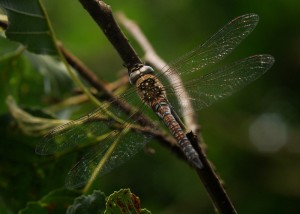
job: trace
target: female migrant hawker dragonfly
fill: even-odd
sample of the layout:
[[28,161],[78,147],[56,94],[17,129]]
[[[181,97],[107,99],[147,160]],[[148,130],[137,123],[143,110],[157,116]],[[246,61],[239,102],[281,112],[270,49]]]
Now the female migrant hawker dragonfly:
[[[237,61],[225,66],[219,67],[215,65],[223,59],[243,40],[248,36],[257,25],[259,18],[257,14],[247,14],[236,18],[228,23],[203,44],[162,69],[160,73],[155,73],[151,66],[137,65],[129,74],[130,83],[134,85],[118,98],[120,102],[135,100],[132,104],[137,104],[140,111],[148,111],[157,116],[164,122],[165,126],[172,134],[189,162],[196,168],[201,168],[202,164],[197,153],[187,138],[179,116],[185,109],[178,104],[184,96],[179,91],[184,88],[188,93],[188,99],[192,102],[194,110],[199,110],[210,105],[216,101],[228,96],[263,75],[274,63],[274,58],[269,55],[256,55]],[[36,153],[44,155],[57,153],[83,147],[88,144],[94,146],[69,172],[66,179],[66,187],[71,188],[77,188],[82,186],[98,175],[104,174],[127,160],[143,148],[148,137],[140,131],[132,131],[132,128],[139,118],[134,115],[128,117],[114,105],[114,101],[110,103],[105,103],[93,112],[83,117],[56,128],[47,134],[36,147]],[[181,80],[173,79],[171,85],[166,77],[172,78],[174,72]]]

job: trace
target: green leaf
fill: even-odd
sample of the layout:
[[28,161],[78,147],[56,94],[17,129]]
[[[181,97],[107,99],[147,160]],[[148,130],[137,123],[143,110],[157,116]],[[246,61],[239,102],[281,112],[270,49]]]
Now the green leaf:
[[7,53],[10,53],[16,50],[20,45],[20,44],[7,39],[8,38],[5,38],[4,32],[0,32],[0,58],[1,58],[5,57]]
[[[9,94],[14,95],[12,96],[18,97],[20,93],[20,88],[22,77],[22,75],[18,75],[19,72],[25,69],[25,63],[24,59],[21,55],[21,50],[16,50],[18,51],[11,52],[4,55],[0,56],[0,82],[1,86],[0,95],[0,100],[5,100],[6,96]],[[0,105],[0,112],[4,112],[6,109],[2,102]]]
[[64,189],[59,189],[51,192],[39,201],[35,202],[28,202],[26,208],[22,209],[19,213],[21,214],[44,213],[65,213],[66,208],[71,204],[74,199],[74,198],[78,196],[78,193]]
[[[0,37],[0,83],[3,90],[0,91],[0,98],[5,99],[6,96],[11,95],[17,98],[21,95],[24,97],[29,94],[24,94],[25,90],[21,90],[27,88],[27,92],[31,91],[45,93],[49,96],[55,96],[57,99],[67,95],[73,89],[74,83],[70,77],[63,63],[55,57],[47,55],[41,55],[33,54],[27,51],[15,42],[12,42],[7,39]],[[37,98],[39,96],[34,96],[30,95],[29,97],[33,97]],[[37,88],[37,86],[41,86],[41,88]]]
[[74,83],[70,77],[68,72],[65,67],[64,64],[55,57],[47,55],[38,55],[27,52],[25,52],[25,55],[30,62],[31,62],[32,66],[42,74],[44,78],[45,93],[49,95],[53,95],[57,97],[60,97],[73,89],[73,83]]
[[[8,95],[11,95],[22,104],[29,104],[31,105],[36,104],[40,104],[40,99],[44,91],[43,78],[30,64],[23,55],[25,49],[20,47],[0,56],[0,83],[1,87],[0,94],[0,100],[5,100]],[[0,113],[7,112],[7,107],[5,106],[5,102],[0,102]],[[0,41],[7,40],[0,37]],[[10,50],[12,47],[7,48]]]
[[74,203],[68,208],[67,213],[68,214],[90,214],[103,213],[103,212],[105,209],[105,195],[101,191],[97,190],[90,195],[85,196],[81,196],[75,199]]
[[26,46],[29,51],[39,54],[59,55],[62,61],[65,65],[68,72],[71,77],[78,85],[83,91],[97,106],[102,105],[90,92],[78,78],[75,73],[71,69],[66,60],[62,55],[55,43],[56,40],[46,13],[42,5],[39,0],[26,0],[26,5],[23,0],[0,0],[0,5],[6,12],[8,16],[9,25],[6,31],[6,36],[12,40],[19,42]]
[[[12,213],[17,213],[18,210],[25,207],[28,201],[37,201],[53,190],[64,185],[64,180],[70,166],[75,160],[75,154],[71,154],[67,155],[62,158],[46,157],[42,158],[34,153],[35,145],[39,139],[26,136],[20,132],[12,118],[8,114],[4,115],[0,115],[0,149],[0,173],[0,195],[7,208],[12,210]],[[1,214],[7,212],[0,212]],[[77,194],[74,198],[78,196]],[[64,212],[65,214],[66,206]]]
[[13,213],[12,210],[11,211],[5,202],[0,195],[0,213],[12,214]]
[[150,214],[151,212],[145,209],[141,209],[141,203],[139,198],[135,195],[128,189],[122,189],[110,195],[107,201],[105,214],[124,214],[139,213]]
[[44,54],[57,55],[57,48],[55,44],[52,32],[45,12],[42,5],[39,0],[26,0],[26,4],[23,0],[0,0],[0,5],[6,12],[8,16],[9,25],[5,33],[8,39],[19,42],[26,46],[29,51],[39,54]]

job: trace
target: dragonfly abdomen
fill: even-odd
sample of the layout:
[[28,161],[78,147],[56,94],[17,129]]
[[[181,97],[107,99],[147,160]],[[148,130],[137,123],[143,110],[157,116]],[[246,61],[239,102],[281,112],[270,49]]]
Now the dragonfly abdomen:
[[160,97],[155,100],[156,101],[151,104],[151,106],[154,111],[164,122],[169,129],[170,131],[177,141],[180,147],[189,161],[194,164],[197,168],[202,168],[202,164],[197,153],[186,136],[184,132],[179,124],[171,112],[171,109],[169,104],[165,97]]

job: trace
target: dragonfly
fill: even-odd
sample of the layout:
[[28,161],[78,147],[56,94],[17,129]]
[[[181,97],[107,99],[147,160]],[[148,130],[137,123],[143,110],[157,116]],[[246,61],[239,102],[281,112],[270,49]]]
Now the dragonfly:
[[[181,116],[185,110],[180,103],[184,99],[191,101],[193,110],[197,111],[209,106],[213,103],[230,95],[252,82],[265,73],[274,64],[274,58],[267,54],[254,55],[226,65],[219,65],[224,58],[229,54],[251,33],[258,23],[260,17],[256,14],[246,14],[236,18],[229,22],[204,43],[166,66],[156,73],[153,68],[144,64],[136,65],[129,73],[129,79],[132,86],[117,98],[118,102],[130,102],[138,108],[139,112],[147,112],[153,119],[161,122],[158,127],[164,123],[164,127],[172,134],[181,150],[191,165],[196,168],[201,169],[203,165],[197,153],[186,135],[186,130],[181,121]],[[128,160],[145,146],[151,137],[134,125],[140,120],[136,113],[129,115],[123,113],[115,104],[116,100],[103,104],[95,110],[87,115],[60,126],[49,132],[39,143],[36,148],[36,153],[43,155],[53,154],[77,148],[83,148],[89,143],[93,147],[72,167],[66,178],[66,186],[71,189],[81,187],[91,180],[108,172]],[[188,98],[179,92],[183,89],[187,90]],[[180,77],[180,81],[171,77],[175,74]]]

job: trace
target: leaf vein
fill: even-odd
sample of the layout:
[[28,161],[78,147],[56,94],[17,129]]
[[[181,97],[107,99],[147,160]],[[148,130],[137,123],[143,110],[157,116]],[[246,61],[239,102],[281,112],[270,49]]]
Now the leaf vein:
[[38,14],[34,14],[18,10],[13,8],[7,7],[4,8],[9,11],[10,11],[24,15],[38,18],[43,19],[44,19],[46,18],[42,15]]
[[35,31],[25,32],[18,32],[12,31],[11,33],[11,31],[8,33],[6,34],[17,35],[35,35],[44,34],[48,34],[49,36],[50,32],[48,31],[37,31],[33,32]]

